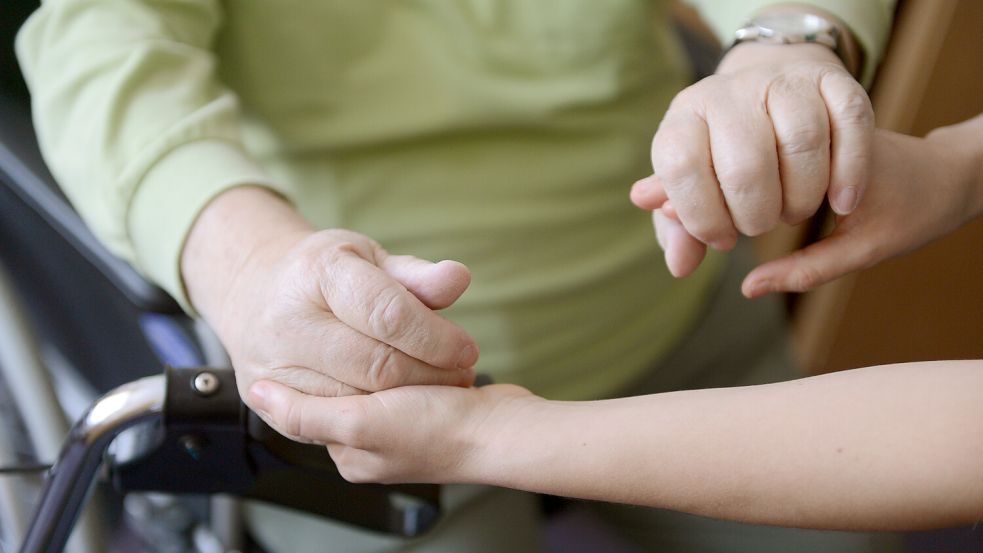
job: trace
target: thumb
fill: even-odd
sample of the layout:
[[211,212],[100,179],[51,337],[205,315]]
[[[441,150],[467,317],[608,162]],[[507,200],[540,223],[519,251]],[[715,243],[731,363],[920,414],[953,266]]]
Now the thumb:
[[379,265],[383,270],[406,288],[431,309],[442,309],[451,305],[460,297],[470,284],[470,271],[466,266],[456,261],[446,260],[435,263],[412,256],[404,255],[387,255]]
[[363,401],[365,396],[350,396],[331,398],[312,396],[271,380],[259,380],[252,384],[247,393],[250,407],[257,411],[268,424],[281,434],[296,441],[324,444],[335,442],[345,442],[351,439],[344,430],[346,422],[360,411],[355,408],[357,403]]
[[771,292],[802,292],[810,290],[851,272],[865,268],[871,264],[870,253],[871,248],[849,233],[834,231],[831,235],[820,241],[784,257],[762,264],[750,272],[742,284],[742,293],[749,298],[755,298]]

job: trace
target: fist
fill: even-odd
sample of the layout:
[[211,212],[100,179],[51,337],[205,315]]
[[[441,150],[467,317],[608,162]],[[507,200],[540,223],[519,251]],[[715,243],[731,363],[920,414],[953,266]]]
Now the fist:
[[[862,196],[872,151],[874,118],[869,99],[861,85],[846,71],[827,47],[812,44],[794,45],[745,44],[737,47],[724,59],[717,73],[682,91],[671,104],[652,142],[653,175],[634,184],[631,200],[640,207],[654,211],[655,228],[671,271],[678,277],[689,273],[699,264],[707,245],[723,251],[733,247],[739,234],[757,236],[782,223],[796,224],[813,215],[827,195],[834,210],[842,216],[853,211]],[[669,206],[675,217],[666,217],[663,208]]]

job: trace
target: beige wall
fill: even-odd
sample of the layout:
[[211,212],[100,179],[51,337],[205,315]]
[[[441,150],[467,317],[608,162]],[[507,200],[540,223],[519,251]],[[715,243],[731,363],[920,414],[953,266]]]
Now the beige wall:
[[[799,337],[805,371],[812,373],[892,362],[953,358],[983,358],[983,221],[978,221],[959,232],[913,254],[880,265],[803,300]],[[901,7],[890,52],[872,93],[879,126],[921,135],[938,126],[960,121],[983,111],[983,0],[907,0]],[[826,301],[815,300],[825,294]]]

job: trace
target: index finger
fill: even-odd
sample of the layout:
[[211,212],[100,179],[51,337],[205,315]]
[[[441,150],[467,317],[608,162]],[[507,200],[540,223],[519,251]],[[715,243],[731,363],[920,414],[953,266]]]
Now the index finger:
[[478,359],[478,348],[472,337],[461,328],[432,310],[382,269],[353,252],[349,255],[338,255],[325,264],[326,279],[322,279],[321,290],[331,310],[339,320],[358,331],[433,366],[448,369],[464,369],[472,367]]

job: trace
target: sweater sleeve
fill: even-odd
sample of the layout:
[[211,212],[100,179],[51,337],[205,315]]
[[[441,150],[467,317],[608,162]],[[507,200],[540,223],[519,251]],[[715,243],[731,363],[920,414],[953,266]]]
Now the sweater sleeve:
[[179,260],[184,241],[199,211],[217,194],[239,185],[264,185],[284,193],[244,151],[238,133],[236,96],[216,78],[217,59],[211,48],[222,18],[219,0],[47,0],[28,20],[17,36],[16,51],[32,96],[33,117],[42,152],[54,176],[82,217],[108,247],[174,296],[186,309],[190,308],[181,278]]
[[[883,56],[885,47],[890,33],[896,0],[797,0],[796,3],[812,5],[837,17],[851,29],[864,51],[864,69],[861,81],[865,86],[869,86],[873,78],[877,66]],[[741,27],[758,11],[771,5],[789,3],[776,0],[685,0],[700,11],[702,16],[714,31],[725,48],[733,42],[735,31]]]

